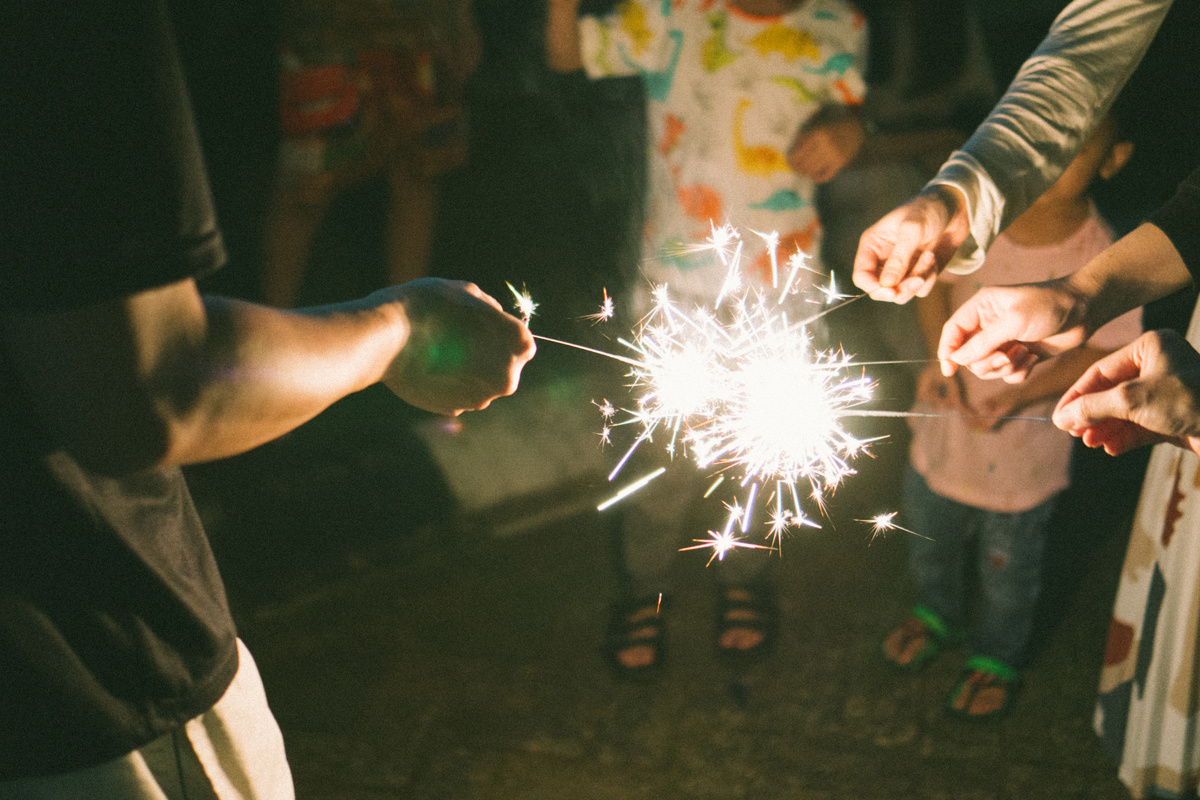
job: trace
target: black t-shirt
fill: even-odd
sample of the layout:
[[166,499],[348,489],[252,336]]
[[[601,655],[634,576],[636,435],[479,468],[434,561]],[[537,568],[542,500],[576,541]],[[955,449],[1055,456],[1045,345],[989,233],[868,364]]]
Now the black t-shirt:
[[[123,755],[208,709],[223,694],[237,669],[235,630],[212,554],[179,469],[155,470],[114,479],[90,474],[62,450],[42,425],[0,348],[0,779],[71,771]],[[90,0],[84,3],[4,3],[0,9],[0,316],[67,309],[175,282],[217,268],[225,259],[165,7],[157,0]]]
[[1200,284],[1200,168],[1196,168],[1180,185],[1175,195],[1151,216],[1150,221],[1165,232],[1180,255],[1196,283]]

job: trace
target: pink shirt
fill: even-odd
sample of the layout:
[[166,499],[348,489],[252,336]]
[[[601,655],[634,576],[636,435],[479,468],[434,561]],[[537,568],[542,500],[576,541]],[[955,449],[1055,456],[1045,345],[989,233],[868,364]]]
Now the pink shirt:
[[[992,511],[1013,512],[1028,510],[1048,500],[1069,485],[1072,437],[1047,421],[1011,420],[994,431],[977,431],[964,418],[950,417],[909,419],[913,434],[910,461],[934,492],[957,502]],[[1021,247],[1002,233],[994,242],[980,270],[965,276],[942,275],[952,284],[951,307],[956,309],[982,286],[1032,282],[1061,277],[1079,269],[1113,241],[1113,233],[1093,207],[1089,219],[1065,241],[1045,247]],[[1137,309],[1105,325],[1088,341],[1091,346],[1114,350],[1141,334],[1141,312]],[[967,403],[973,407],[980,401],[1004,391],[1009,385],[999,380],[983,381],[963,369]],[[1058,398],[1054,397],[1025,408],[1019,416],[1049,417]],[[914,412],[941,413],[940,409],[917,403]],[[1034,369],[1046,369],[1045,363]]]

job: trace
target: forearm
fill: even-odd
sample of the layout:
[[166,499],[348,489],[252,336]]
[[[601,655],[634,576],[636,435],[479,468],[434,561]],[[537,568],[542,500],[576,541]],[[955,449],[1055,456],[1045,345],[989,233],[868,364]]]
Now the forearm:
[[377,383],[402,347],[407,329],[402,315],[391,309],[356,303],[299,311],[285,311],[225,298],[204,297],[208,330],[196,346],[178,355],[178,365],[164,365],[153,391],[159,413],[168,423],[172,435],[160,458],[163,463],[185,464],[213,460],[244,452],[297,428],[343,397]]
[[1144,223],[1109,247],[1065,280],[1064,286],[1071,292],[1077,294],[1080,320],[1089,336],[1106,323],[1128,311],[1165,296],[1190,284],[1191,276],[1179,253],[1164,232],[1151,223]]
[[548,0],[547,5],[545,36],[545,53],[547,64],[551,69],[560,72],[572,72],[583,68],[577,17],[579,4],[577,0]]
[[285,311],[236,301],[202,298],[190,280],[85,308],[53,313],[9,317],[3,320],[4,343],[34,408],[54,443],[97,472],[116,474],[165,465],[199,462],[242,452],[296,427],[336,400],[377,380],[404,342],[403,320],[389,318],[380,311],[352,306],[306,312]]
[[1060,16],[1041,45],[1024,65],[999,103],[962,148],[944,166],[935,181],[956,186],[967,198],[972,236],[960,256],[977,262],[996,236],[1048,188],[1065,169],[1142,58],[1173,0],[1122,0],[1101,3],[1094,0],[1075,0]]

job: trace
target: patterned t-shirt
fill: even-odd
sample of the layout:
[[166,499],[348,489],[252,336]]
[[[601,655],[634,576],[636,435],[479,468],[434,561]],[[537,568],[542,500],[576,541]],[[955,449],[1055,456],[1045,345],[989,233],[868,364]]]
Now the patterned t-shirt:
[[706,240],[715,226],[731,223],[743,233],[750,273],[769,280],[770,270],[765,240],[750,232],[779,233],[779,257],[785,259],[799,248],[815,258],[820,244],[820,226],[813,203],[816,185],[791,170],[785,157],[799,129],[822,107],[861,104],[865,88],[862,76],[866,22],[850,4],[839,0],[807,0],[786,15],[756,16],[740,10],[734,3],[709,0],[628,0],[606,17],[582,17],[579,24],[584,67],[591,77],[642,75],[648,100],[649,181],[643,250],[643,271],[652,283],[668,283],[673,293],[709,300],[719,292],[725,272],[713,259],[686,253],[686,245]]

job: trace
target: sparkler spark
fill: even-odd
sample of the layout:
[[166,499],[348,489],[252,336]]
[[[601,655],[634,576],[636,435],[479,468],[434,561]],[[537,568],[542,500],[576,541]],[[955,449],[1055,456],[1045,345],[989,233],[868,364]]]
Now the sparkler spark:
[[899,530],[922,538],[929,539],[930,537],[924,536],[901,526],[895,523],[894,520],[898,512],[894,512],[880,513],[870,519],[856,520],[855,521],[872,525],[872,530],[871,543],[879,536],[893,530]]
[[[690,308],[673,300],[666,284],[652,288],[652,310],[638,325],[631,339],[618,339],[630,352],[630,379],[637,402],[605,427],[634,426],[640,433],[609,478],[613,480],[638,446],[651,440],[669,454],[684,453],[702,470],[731,479],[742,499],[728,504],[729,520],[723,532],[714,532],[684,550],[711,548],[717,560],[736,547],[775,549],[787,529],[820,526],[802,509],[802,493],[823,513],[826,496],[856,471],[851,462],[874,441],[857,438],[843,427],[843,418],[856,416],[871,399],[875,382],[843,352],[817,348],[807,321],[790,321],[783,304],[803,284],[798,273],[808,269],[807,256],[800,252],[788,258],[788,275],[768,290],[746,288],[742,278],[743,241],[732,226],[722,226],[704,243],[691,251],[712,250],[728,268],[716,306]],[[742,541],[759,516],[771,546]],[[826,303],[843,298],[830,275],[828,287],[819,289]],[[773,263],[778,236],[758,233],[771,249]]]
[[[810,329],[820,318],[863,296],[842,294],[833,277],[808,266],[808,255],[798,250],[786,259],[786,269],[779,269],[778,234],[755,232],[768,247],[772,274],[771,287],[747,287],[742,265],[744,242],[735,227],[714,225],[708,241],[683,248],[683,253],[713,252],[728,271],[714,305],[690,307],[673,299],[666,283],[651,288],[651,309],[629,337],[616,340],[631,353],[622,356],[542,336],[534,337],[626,362],[634,396],[631,408],[618,408],[607,400],[593,402],[602,414],[601,444],[609,444],[616,430],[630,426],[638,433],[607,478],[615,481],[639,446],[650,442],[672,456],[683,454],[714,478],[704,497],[724,486],[738,497],[725,503],[728,514],[725,526],[682,550],[712,549],[709,564],[737,548],[779,550],[784,534],[791,529],[822,527],[815,518],[826,514],[827,496],[856,471],[852,462],[880,438],[859,439],[842,425],[850,417],[905,416],[909,414],[868,409],[876,384],[864,371],[869,362],[856,363],[840,349],[818,348]],[[820,312],[789,320],[786,304],[803,290],[820,297],[799,298],[823,305]],[[602,511],[637,491],[666,471],[662,467],[630,484],[597,507]],[[862,521],[874,525],[873,538],[893,528],[919,535],[894,523],[895,512]],[[529,294],[509,286],[527,323],[536,306]],[[598,322],[613,318],[613,303],[606,290],[600,312],[586,317]],[[769,545],[744,541],[757,521]],[[806,271],[828,280],[824,287],[800,275]],[[805,502],[815,506],[815,515],[805,514]]]
[[606,287],[603,291],[603,298],[600,310],[596,313],[584,316],[593,321],[593,325],[613,318],[615,311],[614,301],[607,293]]
[[520,292],[510,283],[506,282],[506,284],[514,296],[516,308],[521,315],[523,322],[528,325],[538,305],[532,298],[527,289],[523,286]]

